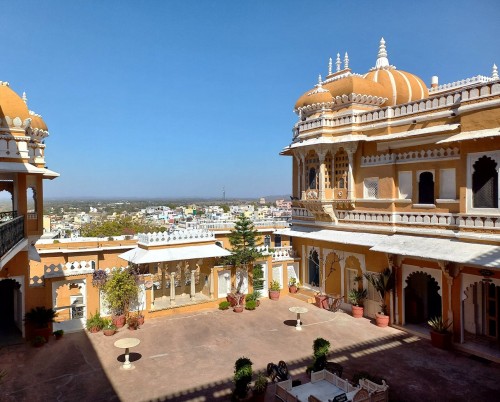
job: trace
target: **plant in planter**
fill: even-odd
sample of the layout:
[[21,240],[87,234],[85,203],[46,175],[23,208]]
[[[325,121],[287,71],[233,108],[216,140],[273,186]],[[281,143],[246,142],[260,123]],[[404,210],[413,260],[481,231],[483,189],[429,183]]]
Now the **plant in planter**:
[[379,295],[380,299],[380,306],[381,310],[376,314],[376,325],[380,327],[384,327],[388,326],[389,318],[387,310],[386,297],[389,292],[393,290],[395,283],[393,272],[387,267],[383,272],[379,274],[373,273],[365,273],[364,275],[368,282],[372,285]]
[[252,380],[253,371],[252,370],[252,361],[248,358],[242,357],[236,360],[235,365],[233,381],[235,384],[235,389],[233,392],[232,400],[237,401],[241,400],[247,397],[247,394],[249,389],[249,385]]
[[219,309],[221,310],[225,310],[229,309],[229,308],[231,304],[229,301],[223,301],[219,303]]
[[352,314],[354,318],[359,318],[363,317],[364,310],[363,305],[364,301],[367,296],[367,290],[363,289],[362,285],[358,284],[362,281],[362,276],[356,276],[354,280],[358,285],[358,288],[352,289],[348,292],[347,298],[352,305]]
[[61,330],[57,330],[53,332],[53,334],[56,340],[60,340],[63,336],[64,332],[64,330],[60,329]]
[[293,277],[289,279],[289,285],[288,283],[290,293],[297,293],[300,284],[298,280],[295,278]]
[[257,307],[260,305],[260,301],[261,293],[259,290],[254,290],[253,292],[247,295],[246,294],[245,300],[246,302],[253,301],[255,302],[255,306]]
[[273,280],[270,285],[269,292],[269,298],[276,301],[279,300],[280,294],[280,284],[278,281],[274,280]]
[[44,345],[47,342],[44,336],[38,335],[33,338],[31,342],[32,346],[36,347],[40,347]]
[[250,310],[255,310],[256,308],[256,302],[252,300],[250,300],[245,303],[245,309]]
[[436,347],[447,350],[451,348],[452,342],[452,334],[449,329],[453,323],[448,320],[444,321],[442,317],[436,317],[429,320],[428,323],[431,327],[430,336],[431,334],[431,344]]
[[316,338],[313,343],[313,360],[312,364],[308,366],[306,371],[309,375],[311,371],[314,372],[323,370],[326,366],[327,362],[327,358],[329,351],[331,345],[330,342],[323,338]]
[[103,320],[100,315],[100,313],[96,311],[97,312],[93,315],[91,314],[90,318],[87,319],[86,323],[86,327],[88,331],[92,333],[96,333],[100,331],[103,328],[104,324]]
[[32,326],[33,330],[34,336],[40,336],[44,337],[45,341],[48,342],[49,338],[52,333],[52,329],[50,327],[51,323],[54,322],[55,318],[57,315],[56,311],[52,308],[48,309],[42,306],[33,308],[25,314],[25,321]]
[[127,320],[128,329],[131,330],[137,330],[139,327],[139,321],[138,317],[134,315],[135,316],[130,316]]
[[117,327],[113,324],[111,319],[105,318],[103,320],[103,334],[106,336],[111,336],[115,334],[117,329]]
[[263,374],[259,373],[254,383],[253,390],[254,401],[264,401],[265,394],[267,389],[268,383],[267,377]]
[[137,275],[133,268],[128,268],[123,270],[114,269],[110,278],[106,282],[103,287],[104,297],[109,307],[113,313],[113,323],[119,328],[123,326],[125,322],[125,318],[128,313],[131,303],[137,303],[139,292],[139,288],[137,282]]

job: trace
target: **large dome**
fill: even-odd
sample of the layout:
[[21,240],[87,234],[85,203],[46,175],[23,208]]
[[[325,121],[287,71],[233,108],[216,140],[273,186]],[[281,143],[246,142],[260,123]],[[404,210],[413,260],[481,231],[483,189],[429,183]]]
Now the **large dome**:
[[365,95],[370,95],[385,98],[387,97],[387,90],[382,85],[355,75],[351,75],[324,85],[324,87],[329,90],[333,98],[338,96],[354,94]]
[[26,104],[22,98],[10,88],[8,82],[0,82],[0,119],[4,119],[8,116],[12,120],[18,117],[24,123],[25,119],[30,117],[28,108]]

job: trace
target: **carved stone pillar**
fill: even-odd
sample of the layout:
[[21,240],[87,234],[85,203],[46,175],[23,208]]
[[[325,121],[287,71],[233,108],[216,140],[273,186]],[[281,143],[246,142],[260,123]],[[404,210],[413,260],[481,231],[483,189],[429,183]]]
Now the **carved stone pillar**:
[[195,276],[196,270],[191,270],[190,283],[190,299],[193,300],[195,299]]
[[296,173],[295,181],[296,179],[296,188],[297,190],[296,193],[292,195],[300,199],[302,189],[301,186],[301,179],[302,175],[301,170],[302,169],[301,164],[301,159],[298,153],[294,153],[294,158],[296,162],[297,166]]
[[[391,324],[395,323],[400,324],[399,319],[399,311],[398,288],[398,280],[399,270],[398,259],[397,255],[391,254],[387,254],[388,264],[389,267],[393,273],[394,279],[394,290],[390,292],[390,302],[391,310],[393,309],[394,313],[391,312]],[[403,288],[400,289],[403,291]]]
[[347,154],[348,158],[348,172],[347,195],[347,199],[350,200],[354,200],[354,177],[353,173],[354,159],[354,154],[357,148],[357,143],[353,143],[346,147],[345,150]]
[[176,273],[175,271],[170,273],[170,303],[171,305],[175,305],[175,277]]
[[299,155],[301,162],[302,169],[301,170],[301,190],[300,197],[301,199],[305,199],[306,181],[306,171],[305,158],[305,154],[303,153],[299,154]]
[[165,262],[161,262],[160,264],[161,274],[161,285],[162,293],[161,291],[162,299],[166,300],[167,296],[166,291],[166,264]]
[[325,148],[322,148],[317,150],[320,165],[319,180],[319,197],[317,197],[321,200],[325,200],[325,176],[326,178],[325,169],[325,159],[327,151]]
[[210,272],[210,289],[209,291],[210,295],[210,299],[214,300],[214,294],[215,272],[214,267],[211,267]]

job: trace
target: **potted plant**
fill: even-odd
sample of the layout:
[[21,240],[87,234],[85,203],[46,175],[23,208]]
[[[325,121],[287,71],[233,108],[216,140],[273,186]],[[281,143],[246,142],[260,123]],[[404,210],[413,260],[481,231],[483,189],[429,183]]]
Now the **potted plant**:
[[253,301],[255,302],[255,306],[257,307],[260,305],[260,301],[261,293],[259,290],[254,290],[253,292],[247,295],[246,294],[245,300],[246,302]]
[[139,326],[140,326],[144,325],[145,319],[145,318],[142,312],[138,311],[140,312],[137,312],[137,317],[139,322]]
[[452,342],[452,334],[449,329],[453,323],[448,320],[444,321],[442,317],[436,317],[429,320],[428,323],[431,327],[430,336],[431,334],[431,344],[435,347],[447,350],[451,348]]
[[349,291],[347,296],[349,301],[352,305],[352,314],[354,318],[362,318],[364,312],[363,303],[367,296],[367,290],[362,288],[364,287],[358,284],[363,280],[361,276],[355,276],[354,280],[358,285],[358,288],[352,289]]
[[268,383],[267,377],[263,374],[259,373],[254,383],[253,390],[253,400],[257,402],[258,401],[264,401]]
[[389,320],[389,316],[387,310],[386,297],[389,292],[393,290],[395,284],[393,272],[387,267],[383,272],[379,274],[373,273],[365,273],[364,275],[368,282],[372,285],[379,295],[380,299],[380,306],[381,310],[376,313],[376,325],[380,327],[384,327],[388,326]]
[[44,336],[38,335],[36,336],[35,336],[31,342],[31,344],[35,347],[41,347],[47,342]]
[[39,306],[31,309],[30,311],[25,314],[25,321],[31,325],[33,329],[33,333],[35,337],[40,336],[44,337],[45,341],[48,342],[49,338],[52,333],[51,324],[54,321],[57,314],[55,310],[51,308],[49,309],[43,306]]
[[235,388],[233,394],[232,401],[240,401],[246,398],[249,390],[249,385],[252,380],[252,374],[253,376],[252,367],[252,361],[248,358],[242,357],[236,360],[235,365],[233,381],[235,384]]
[[256,308],[256,302],[254,300],[250,300],[245,303],[245,309],[250,310],[255,310]]
[[61,330],[57,330],[53,332],[53,334],[56,340],[60,340],[63,336],[64,332],[64,330],[60,329]]
[[219,309],[221,310],[225,310],[229,309],[229,308],[231,304],[229,301],[223,301],[219,303]]
[[306,371],[309,375],[311,372],[322,371],[326,366],[327,361],[327,357],[331,345],[330,342],[323,338],[316,338],[313,343],[313,363],[308,366]]
[[137,276],[133,268],[129,268],[122,270],[118,269],[114,269],[111,275],[102,287],[105,299],[109,307],[113,313],[112,319],[114,324],[119,328],[125,324],[125,318],[128,313],[130,304],[138,301],[139,289],[137,282]]
[[112,322],[112,320],[106,318],[104,319],[103,320],[103,334],[106,336],[111,336],[115,334],[117,329],[117,328]]
[[100,316],[100,313],[96,311],[97,312],[93,315],[91,314],[90,318],[87,319],[86,323],[86,327],[88,331],[92,333],[96,333],[100,331],[103,328],[104,324],[103,320]]
[[131,330],[137,330],[139,327],[139,320],[137,316],[135,315],[131,315],[127,320],[128,329]]
[[297,293],[298,289],[299,283],[296,278],[293,277],[289,279],[289,292],[295,294],[293,293]]
[[279,300],[280,294],[280,284],[278,281],[274,280],[271,283],[269,290],[269,298],[276,301]]

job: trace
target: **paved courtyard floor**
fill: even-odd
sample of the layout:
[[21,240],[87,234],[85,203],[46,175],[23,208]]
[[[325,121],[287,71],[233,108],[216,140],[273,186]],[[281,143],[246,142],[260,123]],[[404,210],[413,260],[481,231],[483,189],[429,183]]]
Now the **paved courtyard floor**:
[[[369,319],[355,319],[343,312],[331,313],[289,297],[282,297],[278,302],[263,300],[257,310],[237,314],[231,311],[210,310],[149,320],[137,332],[121,329],[114,337],[105,337],[102,333],[92,334],[81,332],[65,335],[61,341],[52,340],[42,348],[34,348],[25,344],[8,346],[0,349],[0,370],[7,369],[7,376],[0,385],[0,401],[144,401],[155,400],[192,401],[230,401],[234,361],[241,356],[249,357],[253,362],[254,372],[263,371],[268,362],[286,361],[293,377],[306,382],[305,369],[311,361],[313,339],[320,337],[328,339],[332,346],[331,359],[344,365],[344,377],[350,379],[357,372],[362,371],[385,378],[390,387],[390,399],[396,401],[500,401],[500,365],[464,355],[458,352],[448,352],[432,348],[429,341],[392,328],[378,328]],[[123,352],[113,346],[115,341],[127,337],[137,337],[142,343],[131,350],[131,359],[136,368],[130,371],[119,370],[123,360]],[[295,331],[295,316],[287,309],[295,305],[309,307],[309,312],[303,315],[303,331]],[[266,400],[273,401],[274,385],[269,385]]]

